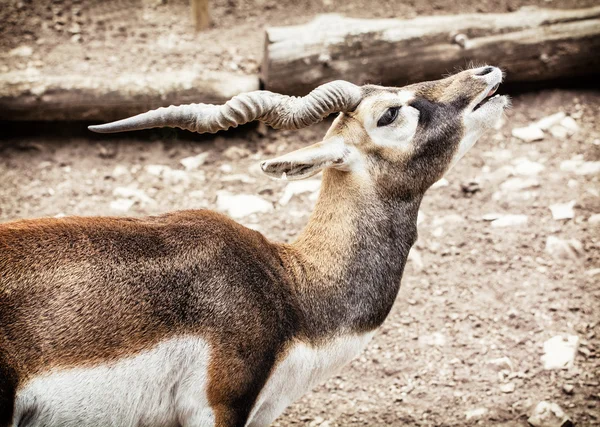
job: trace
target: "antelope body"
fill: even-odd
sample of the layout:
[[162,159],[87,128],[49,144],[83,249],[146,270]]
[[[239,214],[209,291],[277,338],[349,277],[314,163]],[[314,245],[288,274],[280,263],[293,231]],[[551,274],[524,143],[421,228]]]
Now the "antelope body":
[[261,164],[269,176],[299,179],[324,171],[320,197],[308,225],[293,244],[274,243],[222,215],[209,211],[182,211],[149,218],[75,218],[24,220],[0,224],[0,426],[268,426],[287,406],[360,353],[387,316],[396,298],[407,256],[417,236],[416,219],[422,196],[500,116],[508,103],[507,97],[490,97],[502,79],[502,73],[495,67],[480,67],[441,80],[397,88],[355,85],[338,81],[321,86],[304,98],[290,98],[264,91],[237,96],[221,107],[201,104],[160,109],[91,130],[109,132],[171,125],[201,132],[212,132],[257,119],[275,127],[292,129],[311,125],[333,112],[340,112],[323,141]]

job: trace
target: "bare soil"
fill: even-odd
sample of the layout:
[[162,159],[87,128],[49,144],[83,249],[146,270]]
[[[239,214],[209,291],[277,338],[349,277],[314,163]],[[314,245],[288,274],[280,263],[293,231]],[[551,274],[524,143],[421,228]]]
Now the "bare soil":
[[[600,213],[600,175],[580,175],[560,167],[562,162],[581,155],[584,160],[600,160],[600,92],[589,90],[548,90],[517,95],[503,127],[486,135],[448,175],[449,186],[430,190],[424,199],[417,248],[423,263],[409,262],[394,309],[365,352],[337,375],[290,407],[275,425],[348,426],[448,426],[481,425],[524,426],[531,407],[542,399],[557,402],[579,426],[600,425],[600,274],[600,225],[588,221],[591,215]],[[273,203],[274,212],[245,217],[242,222],[277,240],[290,241],[305,225],[315,200],[310,194],[297,195],[286,206],[279,203],[286,184],[261,176],[258,161],[320,140],[328,122],[296,132],[255,129],[204,137],[165,129],[116,137],[91,135],[78,128],[29,124],[17,128],[5,123],[0,146],[0,220],[59,215],[123,215],[110,207],[117,187],[136,187],[152,200],[137,200],[126,214],[140,216],[180,209],[215,208],[217,190],[259,195]],[[363,17],[401,17],[462,12],[502,12],[520,8],[524,1],[401,2],[387,1],[297,2],[216,0],[212,4],[215,26],[205,33],[192,33],[187,1],[49,1],[45,2],[4,0],[0,4],[0,73],[34,67],[50,73],[101,73],[111,76],[125,70],[168,71],[190,61],[208,69],[255,73],[261,57],[263,26],[307,22],[315,13],[334,12]],[[511,136],[511,129],[560,111],[573,115],[581,129],[570,138],[548,136],[540,142],[523,143]],[[576,334],[581,340],[573,369],[545,372],[540,358],[544,341],[558,334]],[[536,177],[540,185],[521,190],[503,191],[500,185],[510,178],[505,171],[524,158],[545,166]],[[183,171],[180,159],[208,151],[205,165],[179,179],[169,180],[150,174],[146,166],[159,164]],[[556,260],[544,250],[547,236],[580,240],[584,250],[576,259]],[[494,229],[482,216],[496,212],[528,215],[527,225]],[[553,220],[549,205],[576,200],[574,219]],[[526,2],[546,7],[590,7],[595,1],[539,1]],[[6,53],[24,44],[33,48],[29,57]],[[483,415],[466,420],[466,412],[484,407]],[[503,357],[510,358],[511,367],[489,363]],[[574,387],[569,394],[562,389],[566,384]]]
[[[300,24],[311,20],[319,13],[337,13],[352,17],[369,18],[411,18],[423,15],[486,12],[511,12],[525,5],[549,8],[566,8],[589,7],[596,4],[596,0],[498,0],[463,0],[459,2],[410,0],[400,2],[392,0],[301,0],[297,1],[283,0],[210,0],[213,25],[208,31],[194,33],[188,0],[0,0],[0,72],[25,71],[32,74],[106,76],[110,78],[125,73],[140,72],[147,73],[176,71],[183,68],[201,71],[228,71],[244,74],[257,74],[262,56],[265,27]],[[22,47],[26,50],[12,50]]]

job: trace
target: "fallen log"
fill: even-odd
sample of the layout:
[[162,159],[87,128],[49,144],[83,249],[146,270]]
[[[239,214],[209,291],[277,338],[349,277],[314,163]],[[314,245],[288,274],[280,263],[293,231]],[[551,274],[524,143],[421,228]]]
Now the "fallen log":
[[0,74],[0,120],[20,120],[37,121],[70,120],[111,121],[163,106],[191,103],[208,103],[221,104],[242,92],[259,90],[259,78],[255,75],[245,76],[222,72],[197,73],[190,70],[181,70],[164,73],[124,74],[108,78],[104,75],[46,75],[39,73],[15,72]]
[[306,25],[268,28],[266,32],[265,51],[262,65],[261,78],[265,88],[272,91],[302,96],[321,83],[337,79],[343,79],[359,84],[370,83],[388,85],[401,85],[419,81],[435,79],[458,68],[463,68],[471,62],[497,65],[505,69],[509,81],[530,82],[594,74],[600,71],[600,7],[574,10],[537,9],[528,7],[513,13],[499,14],[471,14],[448,16],[421,17],[409,20],[390,19],[372,20],[347,18],[337,15],[322,15]]

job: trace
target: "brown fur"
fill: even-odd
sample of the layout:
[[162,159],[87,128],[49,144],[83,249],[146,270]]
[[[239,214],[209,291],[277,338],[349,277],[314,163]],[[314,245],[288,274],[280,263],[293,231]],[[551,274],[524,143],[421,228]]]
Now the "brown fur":
[[[0,242],[4,249],[0,255],[0,348],[11,366],[15,366],[20,383],[44,370],[110,362],[151,347],[166,337],[192,333],[203,336],[217,349],[210,368],[211,382],[209,397],[216,406],[234,406],[247,415],[282,343],[293,331],[294,309],[286,296],[288,284],[274,247],[258,233],[245,228],[223,216],[209,211],[185,211],[147,219],[95,218],[75,218],[22,221],[0,225]],[[249,347],[250,343],[260,346],[261,351]],[[265,367],[256,371],[248,366]]]

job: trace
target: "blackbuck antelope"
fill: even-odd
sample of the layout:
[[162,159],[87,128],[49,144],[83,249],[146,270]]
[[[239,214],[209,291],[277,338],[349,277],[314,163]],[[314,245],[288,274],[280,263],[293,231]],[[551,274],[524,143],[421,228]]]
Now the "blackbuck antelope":
[[424,193],[497,121],[508,103],[506,96],[492,96],[503,78],[500,69],[487,66],[464,71],[444,79],[397,88],[368,85],[360,87],[341,80],[322,85],[303,98],[293,98],[265,91],[238,95],[222,106],[199,104],[163,108],[109,124],[90,127],[95,132],[116,132],[166,126],[211,133],[258,119],[276,128],[296,129],[312,125],[335,111],[340,113],[321,142],[262,163],[262,170],[271,177],[294,180],[324,172],[321,193],[308,225],[292,244],[275,243],[222,215],[207,210],[185,211],[145,218],[67,218],[11,221],[0,226],[0,425],[22,426],[267,426],[276,419],[286,407],[359,354],[388,315],[397,295],[408,253],[417,237],[417,212]]

